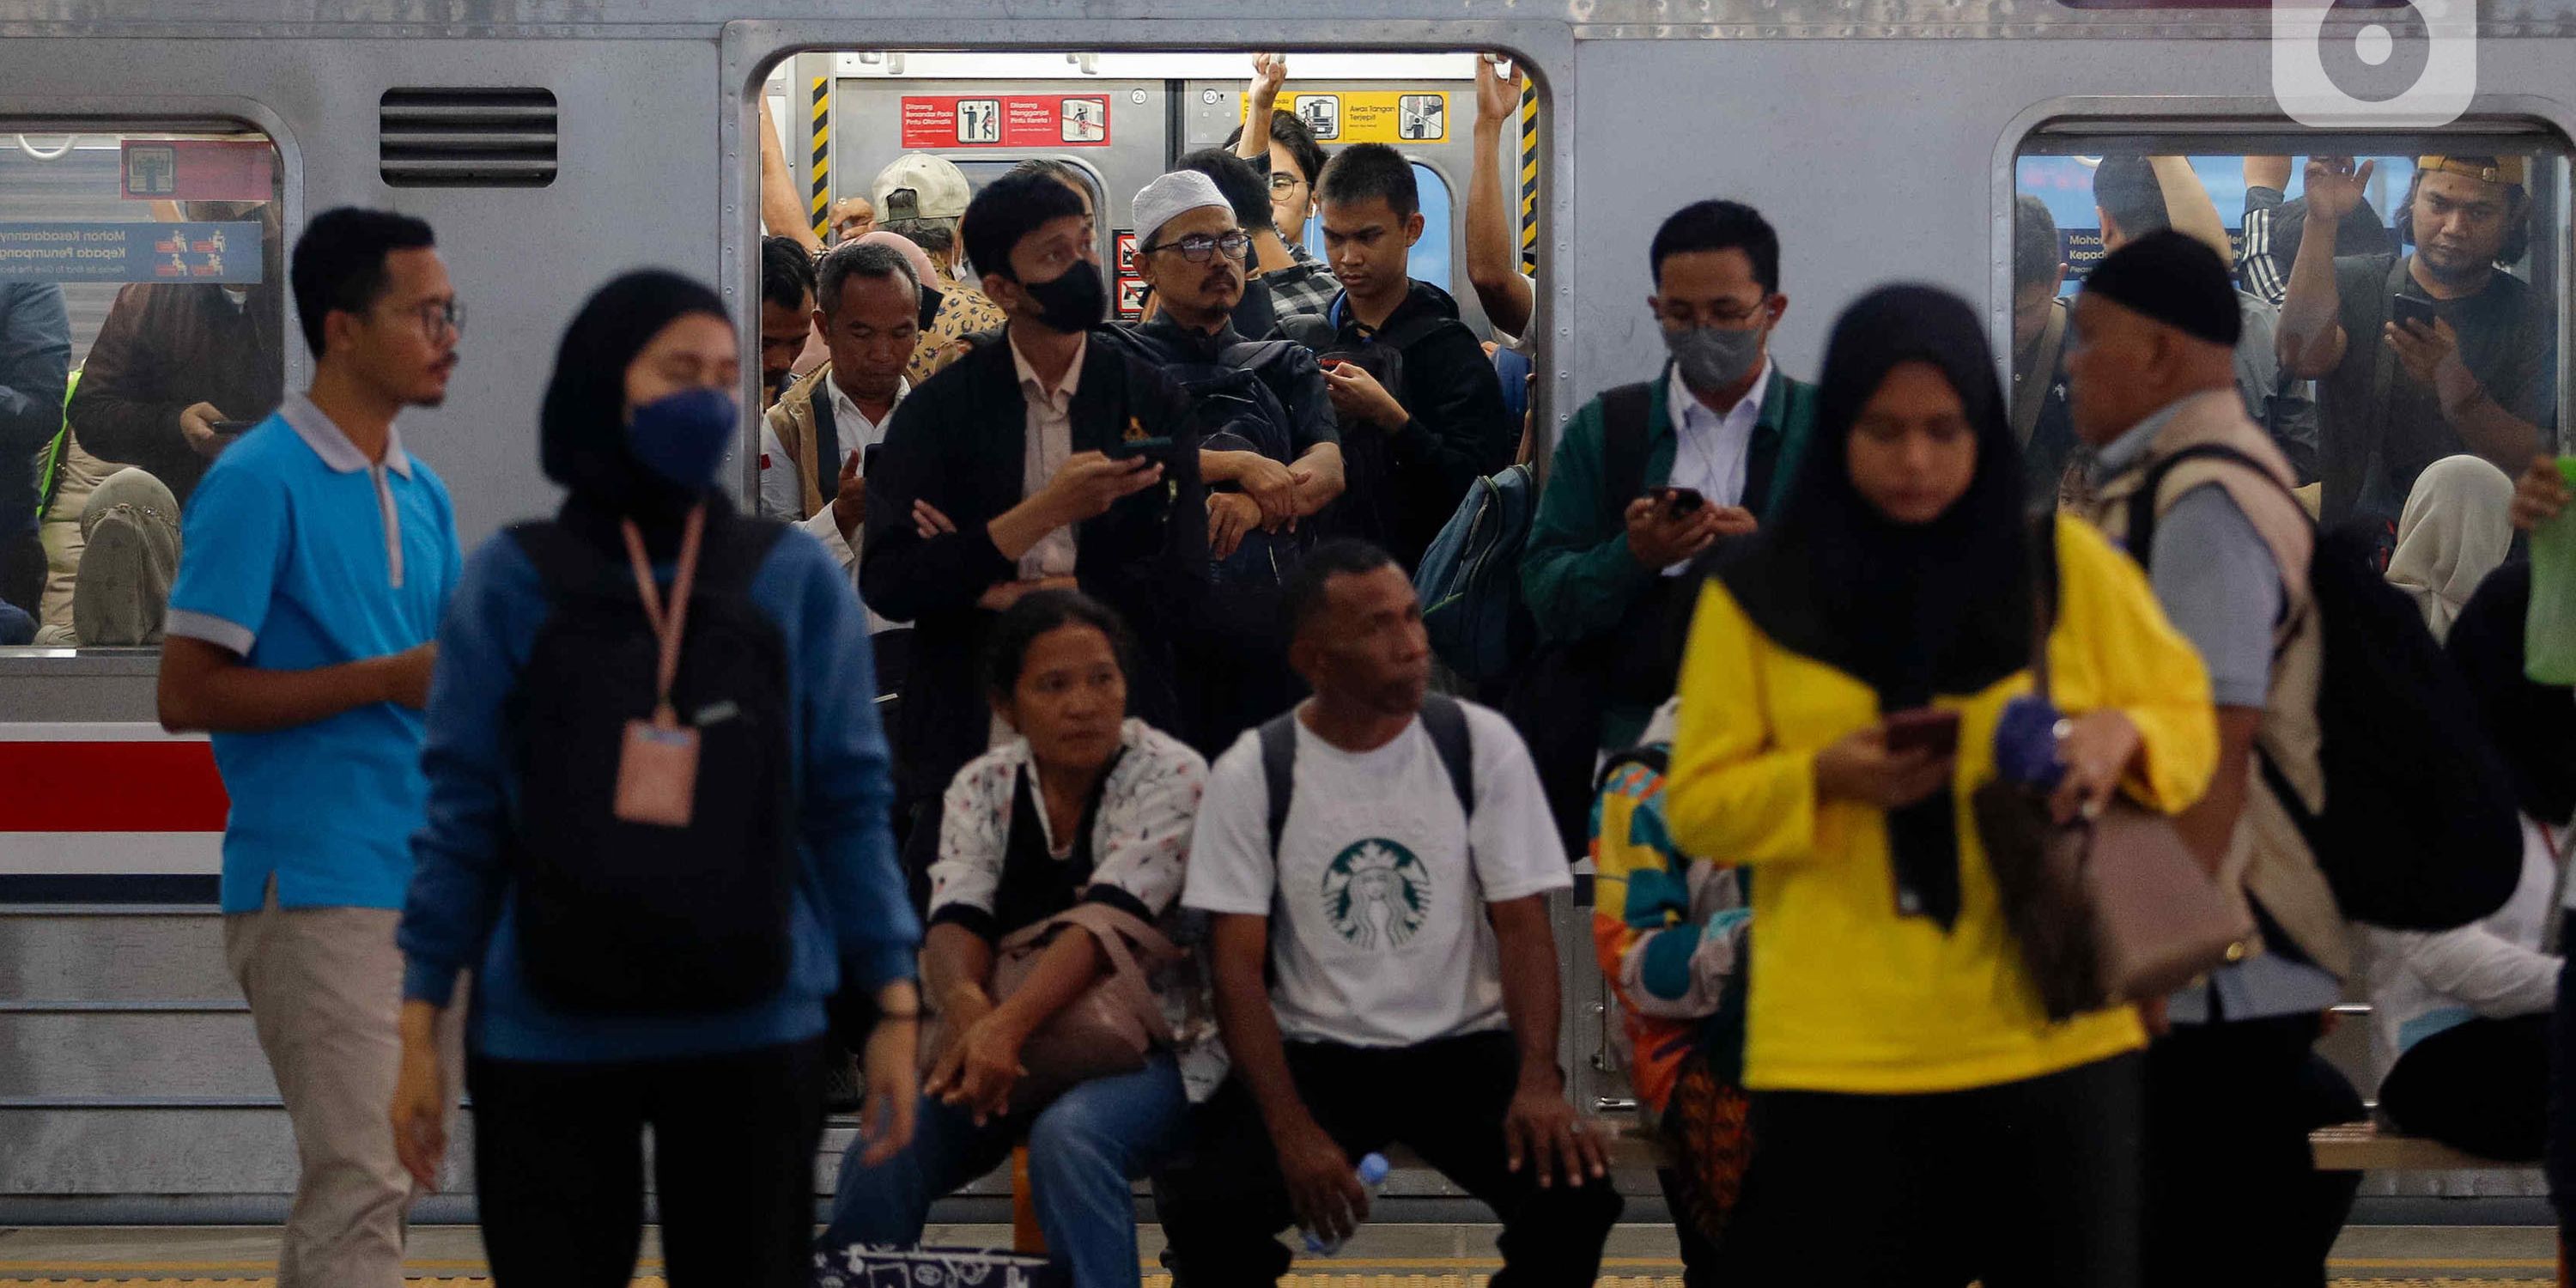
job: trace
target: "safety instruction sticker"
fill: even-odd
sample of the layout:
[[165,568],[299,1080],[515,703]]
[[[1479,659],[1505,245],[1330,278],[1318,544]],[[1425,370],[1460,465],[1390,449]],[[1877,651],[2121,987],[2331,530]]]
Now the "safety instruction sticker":
[[904,96],[901,101],[901,136],[904,149],[996,147],[1098,147],[1110,144],[1109,98],[1105,95],[1023,95],[959,96]]
[[1353,91],[1329,93],[1296,93],[1285,95],[1285,108],[1305,123],[1319,141],[1331,143],[1435,143],[1447,140],[1448,96],[1447,92]]
[[265,141],[125,139],[121,146],[122,196],[126,199],[266,201],[274,199],[274,149]]
[[1145,287],[1137,266],[1138,238],[1134,230],[1115,230],[1113,234],[1116,305],[1121,320],[1135,320],[1141,317]]
[[0,282],[143,282],[257,284],[263,279],[262,225],[254,221],[213,223],[101,222],[0,222]]

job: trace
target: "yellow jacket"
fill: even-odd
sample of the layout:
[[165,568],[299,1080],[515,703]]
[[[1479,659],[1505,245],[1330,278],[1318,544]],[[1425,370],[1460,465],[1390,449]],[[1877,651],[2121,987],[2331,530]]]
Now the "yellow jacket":
[[[1679,731],[1666,789],[1667,826],[1680,849],[1747,868],[1762,929],[1752,936],[1745,1083],[1750,1088],[1857,1093],[1928,1093],[1994,1085],[2048,1074],[2141,1047],[2145,1034],[2133,1010],[2122,1007],[2051,1024],[2044,1016],[2007,929],[1968,800],[1994,774],[1993,733],[2004,704],[2033,685],[2025,669],[1972,696],[1939,700],[1962,715],[1955,779],[1962,908],[1947,935],[1930,919],[1898,916],[1885,813],[1860,802],[1817,799],[1812,765],[1818,752],[1881,718],[1873,690],[1850,675],[1773,643],[1752,624],[1720,580],[1704,587],[1681,676]],[[2069,714],[2117,706],[2141,731],[2144,770],[2126,785],[2139,801],[2172,812],[2196,800],[2214,772],[2218,738],[2206,673],[2193,647],[2167,623],[2140,570],[2087,524],[2060,516],[2057,525],[2061,606],[2049,646],[2054,700]]]

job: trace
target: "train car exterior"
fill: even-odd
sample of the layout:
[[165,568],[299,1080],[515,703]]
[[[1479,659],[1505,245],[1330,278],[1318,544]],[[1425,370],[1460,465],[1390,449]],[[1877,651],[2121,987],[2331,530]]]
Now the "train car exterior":
[[[555,501],[536,468],[536,406],[561,328],[589,290],[622,268],[658,263],[715,281],[740,315],[757,306],[757,131],[767,84],[783,73],[791,121],[811,80],[835,80],[839,163],[865,175],[904,146],[902,98],[963,95],[978,56],[1193,54],[1240,66],[1251,52],[1442,55],[1450,119],[1437,147],[1411,149],[1460,187],[1472,97],[1460,51],[1506,51],[1536,84],[1538,439],[1600,389],[1652,375],[1663,355],[1647,310],[1646,240],[1667,211],[1714,194],[1757,204],[1783,233],[1782,288],[1793,301],[1772,350],[1785,370],[1812,377],[1839,304],[1891,278],[1934,282],[1985,304],[1999,351],[2010,351],[2011,208],[2023,159],[2121,151],[2244,153],[2500,151],[2539,156],[2533,270],[2557,300],[2559,396],[2568,388],[2568,150],[2576,117],[2576,3],[2535,0],[2490,4],[2475,27],[2475,92],[2455,122],[2310,129],[2282,111],[2271,12],[2248,8],[2075,8],[2045,0],[1358,0],[1296,6],[1221,0],[949,0],[935,8],[852,0],[0,0],[0,157],[0,227],[104,218],[50,207],[30,168],[82,138],[114,140],[125,202],[155,199],[130,144],[206,142],[265,157],[273,253],[313,212],[346,203],[393,207],[431,220],[472,320],[448,404],[405,416],[407,444],[445,475],[468,544]],[[283,1115],[220,954],[210,891],[223,802],[202,742],[159,733],[151,649],[56,646],[0,650],[0,1219],[164,1220],[274,1215],[295,1171]],[[1087,73],[1077,62],[1029,93],[1140,96],[1158,147],[1207,146],[1223,135],[1238,76]],[[1586,1068],[1605,1051],[1583,928],[1568,915],[1569,1060]],[[1137,174],[1098,165],[1113,234]],[[301,388],[311,367],[290,329],[278,359],[286,389]],[[919,52],[920,78],[853,62],[861,53]],[[2323,34],[2348,41],[2366,20],[2336,17]],[[1609,1078],[1577,1083],[1586,1100],[1619,1095]]]

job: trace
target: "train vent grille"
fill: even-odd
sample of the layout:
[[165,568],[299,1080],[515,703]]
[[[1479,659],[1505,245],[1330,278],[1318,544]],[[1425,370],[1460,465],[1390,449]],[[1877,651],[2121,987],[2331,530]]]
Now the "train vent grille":
[[534,88],[396,88],[385,91],[380,103],[380,165],[383,182],[392,187],[544,187],[552,184],[558,169],[558,104],[552,91]]

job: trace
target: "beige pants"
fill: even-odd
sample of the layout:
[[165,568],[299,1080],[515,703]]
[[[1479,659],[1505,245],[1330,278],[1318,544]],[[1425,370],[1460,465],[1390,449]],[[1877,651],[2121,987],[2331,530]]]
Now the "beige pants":
[[[250,1004],[257,1035],[275,1077],[295,1135],[300,1166],[298,1188],[284,1229],[279,1288],[400,1288],[408,1211],[419,1191],[396,1157],[389,1117],[401,1055],[398,1023],[404,962],[393,940],[400,914],[392,910],[342,907],[280,909],[273,878],[262,910],[225,917],[226,961]],[[451,1106],[461,1085],[463,1004],[449,1007],[439,1038]]]

